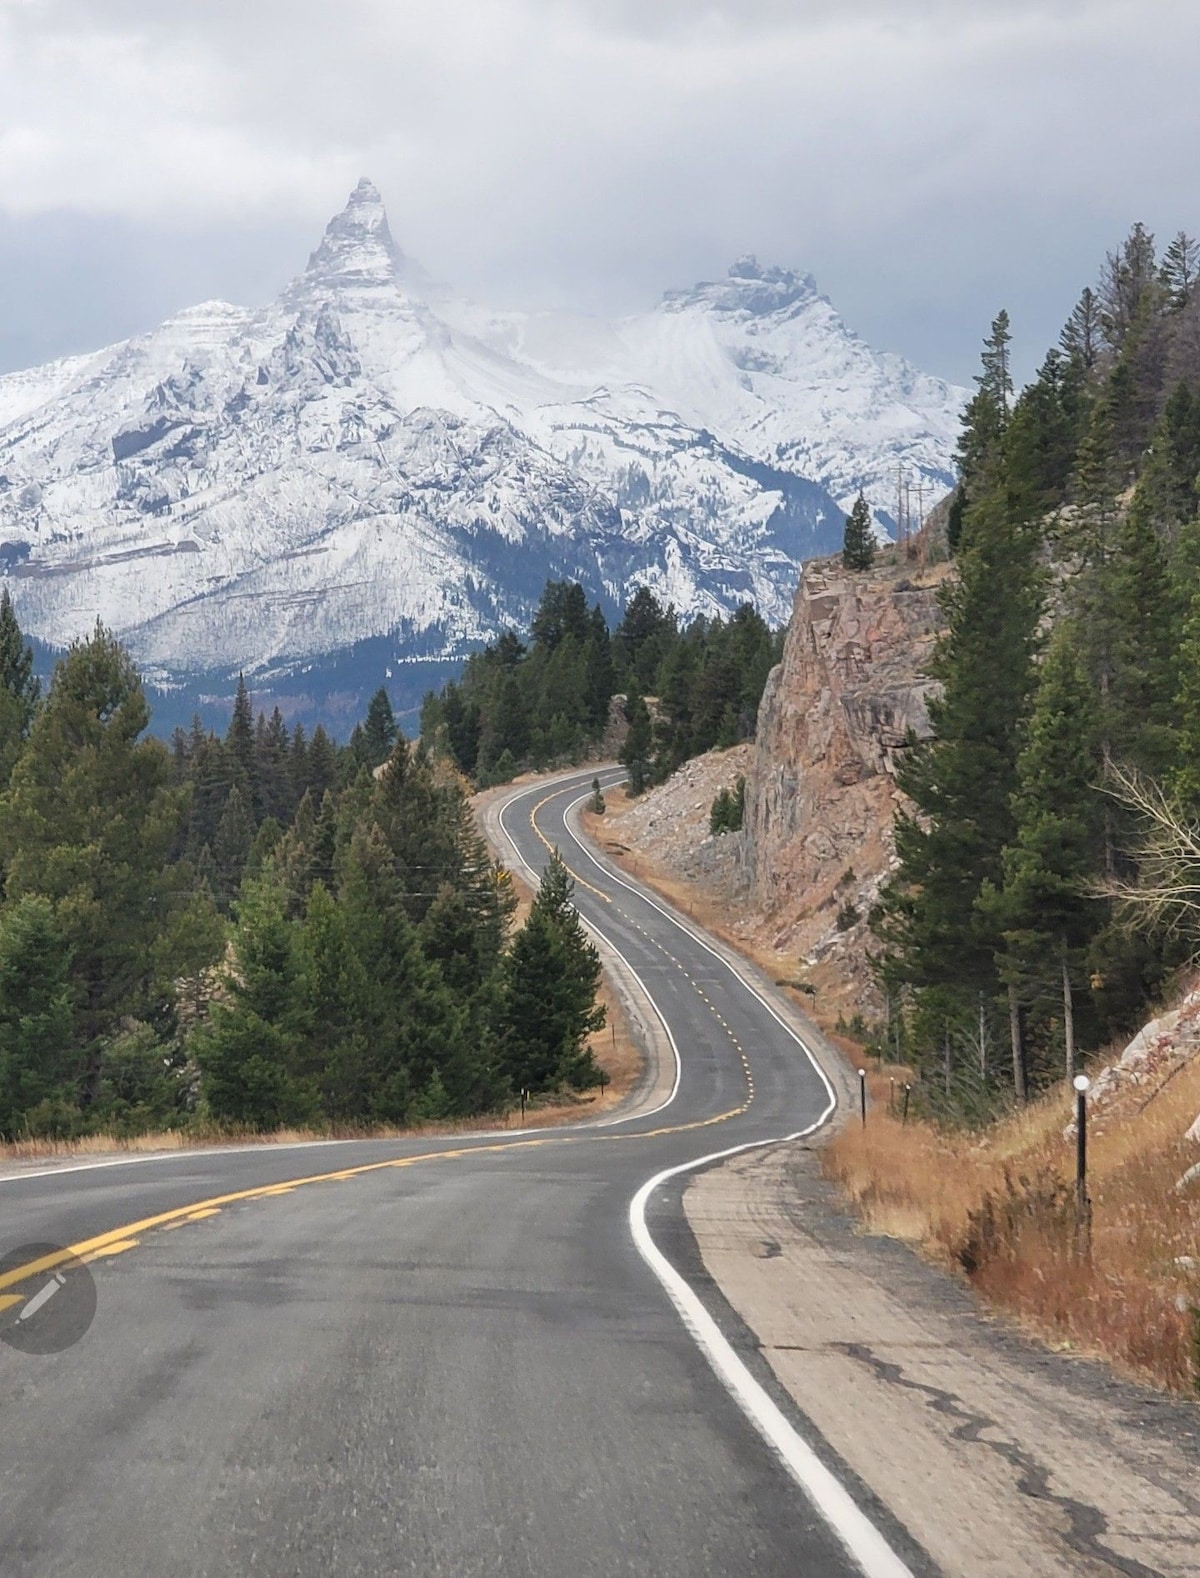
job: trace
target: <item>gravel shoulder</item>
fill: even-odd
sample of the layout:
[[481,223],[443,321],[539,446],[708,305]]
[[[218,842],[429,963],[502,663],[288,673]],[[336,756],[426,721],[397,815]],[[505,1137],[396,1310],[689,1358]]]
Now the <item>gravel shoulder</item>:
[[814,1147],[797,1144],[747,1154],[703,1173],[685,1192],[684,1209],[706,1269],[752,1333],[776,1377],[827,1442],[948,1573],[993,1578],[1079,1574],[1200,1575],[1200,1408],[1115,1379],[1103,1365],[1038,1350],[1006,1325],[984,1317],[966,1289],[921,1261],[898,1241],[862,1235],[822,1176]]

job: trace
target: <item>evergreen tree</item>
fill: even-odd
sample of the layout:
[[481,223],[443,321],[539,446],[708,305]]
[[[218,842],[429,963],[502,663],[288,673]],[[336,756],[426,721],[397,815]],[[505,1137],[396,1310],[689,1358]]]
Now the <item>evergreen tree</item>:
[[211,846],[215,872],[215,895],[221,907],[227,911],[237,893],[254,839],[254,826],[239,783],[235,782],[229,793]]
[[505,1065],[513,1088],[539,1092],[566,1084],[578,1087],[595,1083],[598,1076],[588,1045],[588,1037],[605,1025],[605,1010],[596,1000],[601,971],[599,957],[589,940],[572,902],[573,883],[560,858],[554,853],[544,871],[535,901],[505,960],[503,993],[500,1011],[501,1043]]
[[652,742],[652,732],[650,716],[644,699],[635,691],[628,697],[625,709],[628,728],[625,741],[620,751],[619,760],[628,772],[629,792],[635,796],[643,792],[649,777]]
[[190,1044],[200,1068],[205,1099],[214,1118],[265,1130],[291,1123],[312,1123],[319,1114],[319,1098],[313,1082],[300,1077],[304,1034],[295,929],[288,919],[285,893],[269,873],[244,889],[237,906],[237,924],[233,940],[234,968],[227,974],[225,999],[213,1002],[210,1019],[195,1030]]
[[589,633],[589,620],[586,599],[580,583],[548,581],[530,627],[531,639],[548,652],[553,652],[565,640],[569,638],[582,645]]
[[40,684],[33,672],[33,657],[19,626],[8,588],[4,587],[0,595],[0,792],[6,786],[30,728],[40,696]]
[[978,903],[989,929],[998,929],[1003,941],[999,959],[1001,978],[1025,1000],[1066,1025],[1068,1074],[1074,1073],[1075,1047],[1073,1020],[1087,949],[1103,918],[1089,887],[1101,868],[1102,822],[1098,786],[1101,774],[1100,721],[1095,692],[1078,657],[1075,631],[1066,624],[1058,629],[1042,667],[1029,728],[1017,765],[1014,838],[1004,853],[1000,886],[985,885]]
[[1159,290],[1154,238],[1139,221],[1133,228],[1120,249],[1107,255],[1100,286],[1100,325],[1107,345],[1115,352],[1121,351],[1129,334],[1154,293]]
[[597,604],[591,611],[588,622],[588,631],[584,647],[584,718],[590,735],[595,738],[604,731],[608,723],[610,699],[617,688],[615,666],[613,662],[609,632],[602,610]]
[[288,730],[279,708],[275,707],[261,734],[256,736],[257,773],[263,819],[272,818],[281,825],[290,820],[297,802],[294,792],[290,760],[291,741]]
[[99,625],[89,641],[76,643],[57,665],[46,704],[38,714],[0,810],[0,840],[8,870],[7,898],[40,893],[50,898],[71,951],[71,977],[77,1008],[77,1032],[89,1055],[84,1099],[93,1100],[99,1089],[103,1040],[125,1014],[143,1017],[156,1006],[150,1001],[152,945],[163,916],[166,862],[183,825],[184,793],[169,787],[170,765],[166,749],[159,741],[139,739],[150,717],[141,682],[126,652]]
[[892,983],[975,994],[994,992],[999,938],[976,904],[984,884],[1001,885],[1003,852],[1015,835],[1012,807],[1021,737],[1033,686],[1033,661],[1041,602],[1036,529],[1010,512],[1003,495],[992,494],[971,507],[959,555],[959,574],[942,595],[947,624],[930,668],[942,691],[928,703],[933,739],[907,749],[897,779],[915,809],[896,818],[896,841],[900,869],[884,890],[876,923],[885,943],[885,968]]
[[1200,243],[1183,231],[1179,231],[1168,246],[1164,254],[1159,277],[1166,294],[1168,311],[1178,312],[1188,305],[1200,273]]
[[75,1104],[84,1063],[75,1042],[69,943],[48,898],[29,893],[0,914],[0,1136],[10,1140],[23,1131],[30,1110],[57,1097],[62,1104]]
[[243,675],[239,674],[238,684],[230,720],[224,743],[231,781],[240,791],[242,802],[253,821],[257,822],[260,806],[255,728],[252,706]]
[[337,789],[339,776],[337,753],[322,724],[317,724],[307,748],[307,770],[306,787],[311,793],[318,806],[326,793]]
[[855,571],[868,571],[874,563],[876,548],[869,507],[861,490],[845,525],[842,559],[844,566]]
[[1060,336],[1060,346],[1066,356],[1080,368],[1086,380],[1090,379],[1098,364],[1103,346],[1103,338],[1100,304],[1095,292],[1089,287],[1084,290]]
[[619,675],[629,691],[636,691],[642,695],[653,693],[658,669],[677,634],[677,622],[673,609],[663,607],[651,591],[643,586],[635,591],[613,636],[613,654]]
[[380,687],[371,699],[368,709],[364,731],[366,756],[366,764],[372,768],[380,766],[389,759],[399,735],[399,731],[386,688]]
[[959,484],[951,509],[948,536],[951,552],[957,550],[964,523],[972,502],[998,487],[1004,459],[1004,441],[1008,426],[1013,389],[1010,366],[1011,329],[1007,312],[1002,309],[993,322],[981,354],[981,371],[975,380],[977,387],[963,414],[956,456]]

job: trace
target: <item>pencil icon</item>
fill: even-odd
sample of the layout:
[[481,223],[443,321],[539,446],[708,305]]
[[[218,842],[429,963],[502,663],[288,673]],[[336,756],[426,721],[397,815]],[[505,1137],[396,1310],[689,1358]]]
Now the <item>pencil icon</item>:
[[66,1280],[60,1273],[56,1273],[52,1279],[27,1303],[18,1316],[18,1321],[22,1322],[29,1319],[45,1306],[48,1301],[61,1287],[65,1286]]

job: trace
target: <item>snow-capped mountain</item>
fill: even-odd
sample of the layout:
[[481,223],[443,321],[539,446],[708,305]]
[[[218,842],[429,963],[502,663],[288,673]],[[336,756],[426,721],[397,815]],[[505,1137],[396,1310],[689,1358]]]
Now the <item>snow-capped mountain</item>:
[[614,610],[635,583],[649,584],[686,614],[720,612],[751,596],[769,619],[785,619],[802,561],[840,543],[844,509],[863,486],[884,525],[902,464],[933,498],[947,489],[962,392],[871,350],[850,334],[810,278],[739,261],[725,281],[669,294],[655,311],[621,321],[487,312],[437,286],[395,246],[378,192],[364,179],[297,279],[268,307],[255,311],[210,301],[116,347],[0,378],[0,565],[27,631],[60,647],[104,619],[161,687],[218,687],[241,668],[265,681],[314,686],[316,671],[335,666],[342,687],[379,683],[387,664],[455,657],[508,622],[523,626],[547,577],[576,577]]

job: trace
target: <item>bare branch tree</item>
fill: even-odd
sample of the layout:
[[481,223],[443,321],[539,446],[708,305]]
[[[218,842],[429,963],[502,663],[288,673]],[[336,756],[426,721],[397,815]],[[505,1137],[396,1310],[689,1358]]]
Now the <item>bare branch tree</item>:
[[1140,831],[1132,851],[1136,864],[1136,876],[1127,879],[1116,876],[1106,879],[1096,892],[1114,899],[1135,925],[1175,932],[1200,931],[1200,823],[1186,818],[1160,785],[1129,768],[1110,763],[1105,790],[1133,813]]

